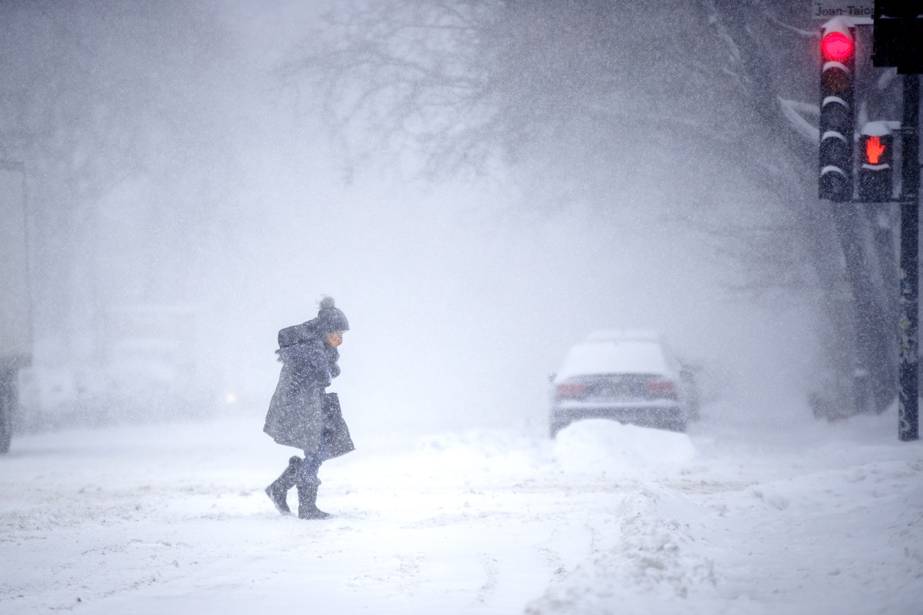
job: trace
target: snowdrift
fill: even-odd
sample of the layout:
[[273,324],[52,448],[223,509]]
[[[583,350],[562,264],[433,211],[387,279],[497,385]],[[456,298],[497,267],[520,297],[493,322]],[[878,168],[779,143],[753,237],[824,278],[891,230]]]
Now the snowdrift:
[[595,419],[576,422],[559,432],[553,447],[554,458],[564,472],[583,475],[614,474],[641,475],[671,473],[676,472],[691,462],[695,455],[695,448],[686,434],[622,424],[615,421]]

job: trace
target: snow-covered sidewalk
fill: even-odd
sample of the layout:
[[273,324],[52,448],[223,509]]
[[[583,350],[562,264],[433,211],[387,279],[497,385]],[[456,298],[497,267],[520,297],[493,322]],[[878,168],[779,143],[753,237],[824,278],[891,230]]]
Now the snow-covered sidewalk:
[[261,417],[59,432],[18,438],[10,455],[0,459],[0,614],[69,610],[85,613],[247,613],[300,608],[333,613],[858,613],[913,613],[923,601],[923,446],[895,440],[893,415],[807,429],[758,432],[705,422],[686,436],[597,421],[580,422],[562,432],[554,443],[537,434],[492,430],[418,436],[357,433],[357,452],[323,466],[320,505],[336,517],[315,523],[277,516],[261,489],[285,463],[286,453],[260,433]]

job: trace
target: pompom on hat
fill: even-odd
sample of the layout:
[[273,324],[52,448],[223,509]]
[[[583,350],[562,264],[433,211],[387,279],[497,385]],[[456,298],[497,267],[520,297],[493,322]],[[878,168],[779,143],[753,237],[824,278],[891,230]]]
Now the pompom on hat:
[[347,331],[350,327],[347,319],[345,315],[339,308],[335,307],[335,300],[331,297],[327,296],[321,300],[317,318],[321,332],[325,334],[335,331]]

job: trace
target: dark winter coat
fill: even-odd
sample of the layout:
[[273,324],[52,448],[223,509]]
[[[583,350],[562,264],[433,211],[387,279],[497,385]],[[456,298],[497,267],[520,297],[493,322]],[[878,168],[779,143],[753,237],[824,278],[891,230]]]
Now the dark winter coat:
[[335,393],[326,394],[324,390],[340,372],[337,362],[339,355],[337,350],[326,344],[314,321],[280,330],[278,354],[283,365],[277,386],[266,417],[264,431],[279,444],[295,447],[322,461],[353,451],[354,446],[339,407],[339,401]]

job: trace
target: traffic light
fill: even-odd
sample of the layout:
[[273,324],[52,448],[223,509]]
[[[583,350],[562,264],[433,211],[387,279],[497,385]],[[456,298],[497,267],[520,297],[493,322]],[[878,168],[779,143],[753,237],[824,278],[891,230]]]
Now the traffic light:
[[897,72],[903,74],[916,74],[923,73],[923,8],[918,0],[876,0],[873,21],[873,65],[877,67],[897,67]]
[[887,124],[883,122],[870,122],[863,127],[859,141],[859,149],[860,161],[858,183],[859,198],[863,201],[874,202],[885,202],[892,199],[892,186],[893,138]]
[[835,18],[824,24],[821,30],[821,59],[820,98],[819,197],[838,202],[851,200],[853,191],[852,154],[854,138],[854,108],[855,42],[854,30],[843,19]]

